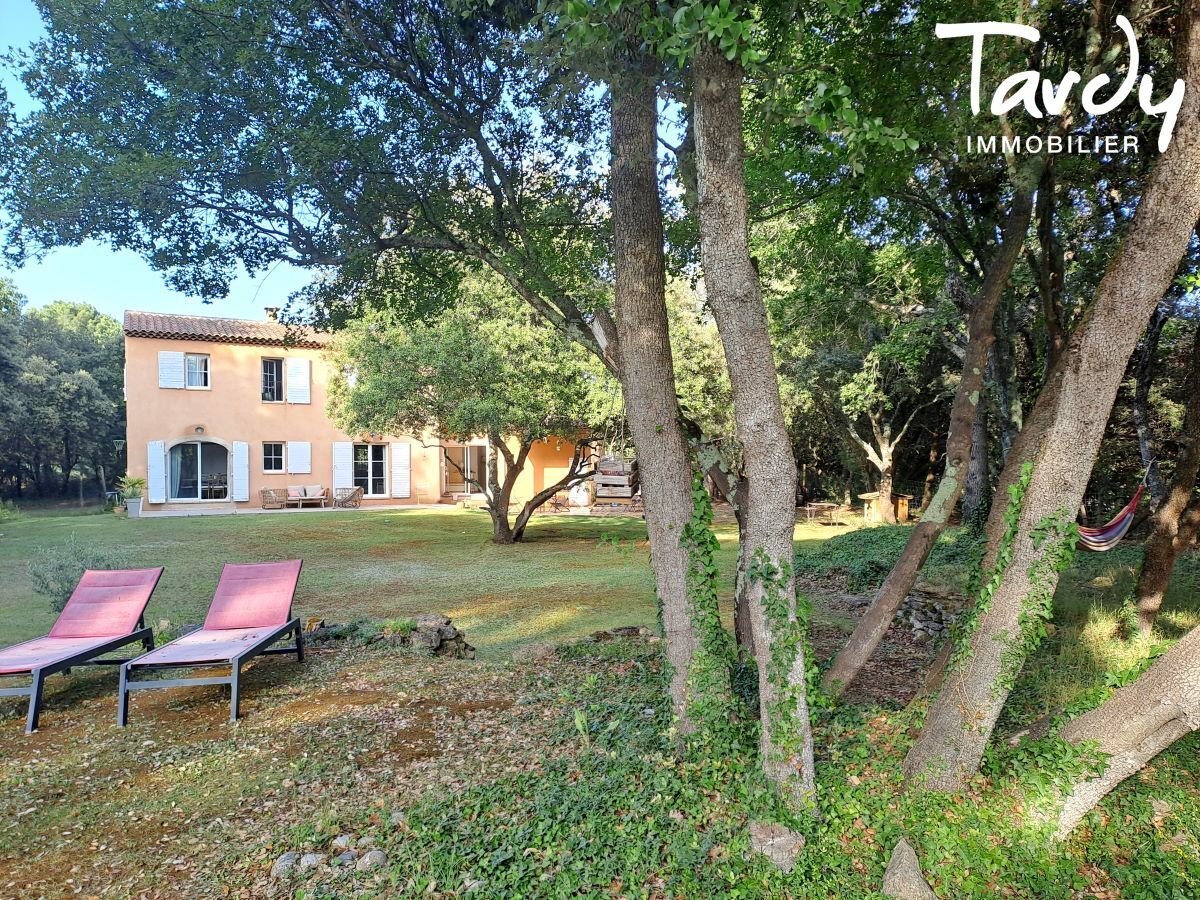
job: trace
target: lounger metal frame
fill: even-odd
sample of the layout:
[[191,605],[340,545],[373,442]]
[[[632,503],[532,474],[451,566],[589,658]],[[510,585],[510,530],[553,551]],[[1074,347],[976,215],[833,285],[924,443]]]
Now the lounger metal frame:
[[[303,641],[301,619],[294,618],[250,645],[236,656],[210,660],[156,664],[136,665],[137,670],[151,670],[207,667],[229,665],[231,669],[229,676],[164,679],[139,682],[130,680],[131,667],[135,667],[136,659],[125,661],[120,670],[118,710],[118,726],[127,726],[129,698],[131,692],[164,688],[193,687],[229,684],[231,689],[231,707],[230,722],[239,719],[239,697],[241,666],[256,656],[263,655],[296,653],[297,662],[303,662]],[[276,647],[269,646],[293,631],[295,636],[295,645]]]
[[71,656],[29,671],[3,674],[0,678],[22,678],[28,676],[32,678],[31,684],[22,687],[0,688],[0,697],[14,697],[29,696],[29,703],[25,733],[32,733],[38,726],[45,679],[50,675],[58,673],[69,674],[72,668],[85,665],[126,665],[132,658],[106,659],[95,658],[134,642],[141,642],[146,652],[154,651],[155,647],[152,629],[144,625],[144,617],[140,617],[135,631],[92,646]]

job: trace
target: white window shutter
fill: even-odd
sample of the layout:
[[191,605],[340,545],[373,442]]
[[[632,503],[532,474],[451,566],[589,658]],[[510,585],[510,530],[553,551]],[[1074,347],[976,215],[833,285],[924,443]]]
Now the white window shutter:
[[185,369],[185,353],[176,351],[158,351],[159,388],[185,389],[186,380]]
[[234,441],[232,445],[231,462],[231,498],[235,501],[249,501],[249,455],[247,443]]
[[349,442],[334,442],[332,446],[333,470],[333,486],[335,490],[341,488],[353,488],[353,444]]
[[391,461],[391,497],[396,498],[407,498],[411,496],[411,486],[410,443],[391,443],[390,447]]
[[287,358],[286,363],[286,398],[288,403],[299,404],[311,404],[310,367],[310,360],[303,358]]
[[165,445],[163,441],[150,441],[147,445],[147,501],[151,503],[165,503],[167,498],[166,457]]
[[311,442],[299,441],[288,441],[287,446],[287,472],[295,474],[310,474],[312,470],[311,465]]

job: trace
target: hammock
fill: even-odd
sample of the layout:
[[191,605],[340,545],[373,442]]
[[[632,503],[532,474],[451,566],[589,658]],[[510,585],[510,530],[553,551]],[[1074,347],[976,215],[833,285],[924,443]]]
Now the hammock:
[[1138,504],[1145,488],[1145,476],[1131,500],[1115,517],[1102,527],[1093,528],[1078,526],[1079,542],[1089,550],[1100,552],[1110,550],[1118,544],[1128,531],[1133,521]]

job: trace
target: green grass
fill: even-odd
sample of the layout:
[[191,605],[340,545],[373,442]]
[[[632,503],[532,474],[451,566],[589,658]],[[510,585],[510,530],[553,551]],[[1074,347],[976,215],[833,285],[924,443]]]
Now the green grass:
[[[644,524],[640,519],[538,516],[531,522],[524,543],[502,547],[490,543],[490,520],[484,512],[447,508],[443,510],[365,510],[327,513],[132,519],[114,516],[24,516],[0,528],[0,645],[45,633],[55,619],[47,599],[33,593],[25,564],[39,548],[64,544],[73,532],[85,541],[121,549],[136,566],[167,566],[147,613],[148,623],[192,624],[202,622],[223,562],[246,562],[301,557],[305,562],[296,599],[297,614],[341,623],[362,615],[389,619],[436,611],[450,616],[484,655],[505,653],[524,640],[561,641],[620,624],[654,624],[657,618]],[[727,574],[733,571],[736,551],[736,528],[728,524],[717,526],[721,545],[718,563]],[[806,524],[797,528],[799,547],[841,530]],[[732,578],[722,582],[726,607],[731,599]]]
[[[147,613],[152,624],[164,619],[176,624],[202,622],[223,563],[301,557],[305,563],[296,599],[297,614],[341,622],[365,615],[390,619],[426,612],[445,612],[484,650],[504,649],[534,633],[547,640],[576,636],[617,623],[653,623],[655,616],[646,550],[635,543],[644,539],[644,527],[634,521],[549,517],[533,522],[526,543],[508,547],[492,545],[487,515],[477,512],[450,509],[426,511],[362,511],[338,513],[144,519],[109,517],[21,519],[0,540],[0,578],[7,587],[0,602],[0,641],[12,641],[43,633],[54,619],[47,600],[33,593],[25,568],[36,548],[64,543],[72,533],[89,542],[121,548],[136,566],[164,565],[166,570]],[[614,536],[618,545],[598,545],[601,532]]]

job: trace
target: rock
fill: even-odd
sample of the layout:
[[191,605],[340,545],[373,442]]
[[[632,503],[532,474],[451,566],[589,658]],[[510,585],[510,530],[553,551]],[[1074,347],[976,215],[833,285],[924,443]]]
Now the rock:
[[293,870],[300,859],[300,854],[294,851],[290,851],[282,854],[274,863],[271,870],[271,878],[281,878]]
[[555,655],[556,649],[554,643],[544,642],[536,642],[522,645],[513,651],[512,657],[515,662],[522,663],[534,663],[549,660]]
[[805,838],[779,824],[755,821],[750,824],[751,849],[768,857],[773,864],[787,874],[791,871],[795,864],[795,858],[805,844]]
[[324,863],[328,858],[326,854],[318,853],[307,853],[300,857],[297,867],[297,871],[306,871],[317,867]]
[[485,880],[481,879],[469,879],[464,882],[462,889],[463,893],[469,893],[483,889],[487,884]]
[[1165,820],[1170,815],[1172,807],[1169,802],[1156,798],[1151,798],[1150,802],[1152,810],[1152,818],[1154,825],[1161,828]]
[[643,626],[627,625],[629,626],[618,626],[605,630],[594,632],[591,636],[591,640],[595,642],[603,642],[612,640],[618,638],[644,638],[650,635],[649,630]]
[[333,851],[341,852],[353,848],[355,844],[355,839],[353,835],[349,834],[343,834],[334,838],[330,845]]
[[412,633],[412,642],[414,646],[423,647],[430,650],[437,650],[441,643],[441,638],[436,630],[428,630],[418,629]]
[[400,811],[396,811],[391,814],[390,819],[390,824],[394,829],[406,824],[407,818],[404,812]]
[[432,651],[435,655],[471,659],[475,659],[475,648],[466,642],[464,634],[453,625],[448,617],[440,614],[425,614],[414,618],[415,628],[410,639],[412,646]]
[[333,867],[348,866],[353,865],[357,859],[356,851],[348,850],[335,857],[331,864]]
[[366,835],[359,839],[358,844],[359,849],[366,850],[373,848],[376,842],[374,836]]
[[897,844],[893,852],[883,880],[882,893],[896,900],[937,900],[936,895],[929,886],[924,877],[915,851],[906,839],[902,838]]
[[915,585],[915,591],[933,597],[944,600],[961,600],[961,594],[953,587],[944,583],[928,581],[922,579]]
[[452,624],[449,617],[439,614],[425,614],[417,616],[414,620],[417,629],[437,631],[440,627]]
[[387,863],[387,856],[383,851],[377,850],[371,850],[356,861],[355,867],[357,871],[362,872],[369,871],[384,867]]

